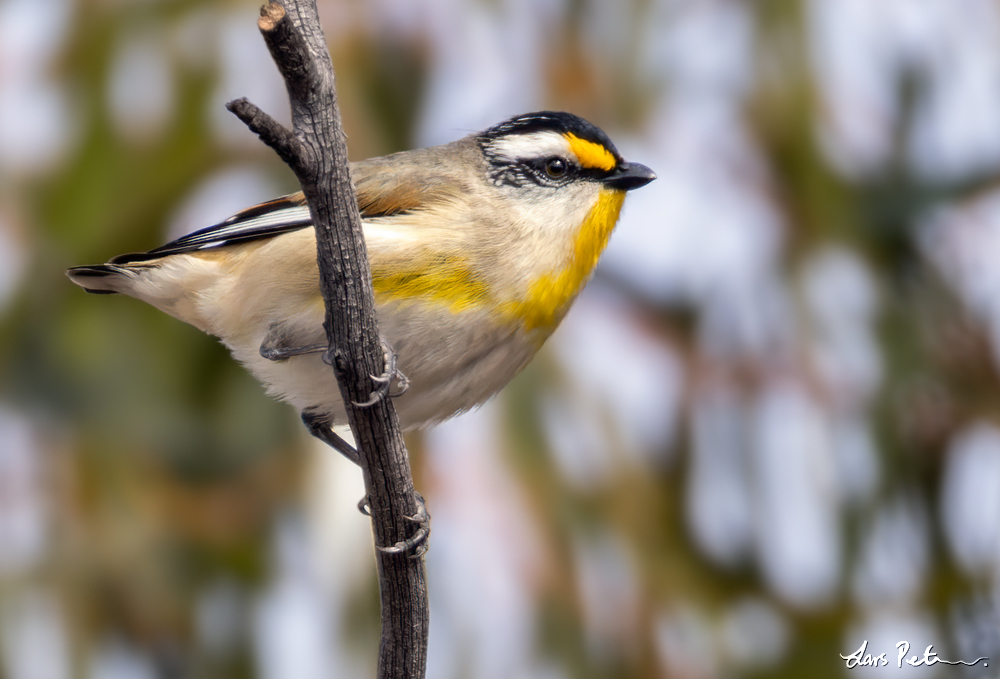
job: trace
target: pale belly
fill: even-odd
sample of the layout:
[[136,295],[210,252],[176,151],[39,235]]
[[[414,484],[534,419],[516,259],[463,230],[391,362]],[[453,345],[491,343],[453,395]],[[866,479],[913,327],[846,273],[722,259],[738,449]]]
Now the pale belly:
[[[397,354],[399,370],[409,379],[409,389],[393,400],[403,428],[410,429],[438,422],[483,403],[505,386],[536,353],[544,338],[500,322],[490,314],[468,309],[457,314],[439,306],[397,304],[378,308],[380,331]],[[333,424],[346,424],[346,415],[332,368],[323,362],[320,353],[297,356],[281,361],[270,361],[260,356],[259,349],[265,335],[263,331],[244,342],[234,342],[231,338],[221,337],[235,356],[267,389],[269,393],[288,402],[298,409],[330,415]],[[318,315],[315,319],[303,320],[303,326],[295,337],[303,346],[326,342]]]

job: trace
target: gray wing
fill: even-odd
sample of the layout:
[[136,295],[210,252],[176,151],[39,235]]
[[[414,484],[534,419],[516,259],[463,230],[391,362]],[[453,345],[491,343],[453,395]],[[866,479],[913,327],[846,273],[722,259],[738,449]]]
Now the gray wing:
[[[404,152],[351,164],[351,168],[361,217],[366,219],[418,210],[429,201],[455,193],[462,182],[460,177],[455,175],[453,164],[442,162],[441,147]],[[297,192],[246,209],[219,223],[199,230],[147,252],[124,254],[110,260],[109,264],[130,264],[172,255],[226,246],[275,236],[307,227],[312,224],[309,210],[302,192]]]

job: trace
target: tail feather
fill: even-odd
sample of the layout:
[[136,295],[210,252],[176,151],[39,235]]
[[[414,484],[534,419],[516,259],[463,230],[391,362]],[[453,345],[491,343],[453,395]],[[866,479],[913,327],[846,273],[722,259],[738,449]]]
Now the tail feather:
[[182,254],[164,259],[156,259],[135,263],[120,264],[113,261],[98,265],[76,267],[66,270],[71,281],[91,293],[102,294],[120,293],[143,301],[204,331],[209,332],[209,321],[204,315],[201,305],[203,300],[199,293],[212,285],[219,276],[218,262],[211,256],[200,257],[195,255]]
[[130,277],[130,272],[125,268],[113,265],[106,264],[102,265],[83,266],[70,268],[66,272],[71,281],[90,293],[97,294],[114,294],[122,292],[124,288],[128,286],[127,282]]

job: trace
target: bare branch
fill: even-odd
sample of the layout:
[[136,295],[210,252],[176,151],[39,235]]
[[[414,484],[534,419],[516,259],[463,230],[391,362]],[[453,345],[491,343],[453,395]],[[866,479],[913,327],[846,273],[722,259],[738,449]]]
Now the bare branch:
[[266,145],[273,149],[286,164],[307,167],[312,165],[314,161],[307,156],[307,147],[300,143],[296,136],[272,117],[245,98],[239,98],[226,104],[227,109],[239,118],[253,132],[257,134]]
[[427,527],[416,529],[415,518],[424,516],[422,502],[415,493],[406,452],[394,408],[388,395],[370,402],[378,384],[372,377],[386,370],[377,326],[368,258],[347,159],[346,144],[336,100],[332,65],[319,22],[315,0],[285,0],[283,5],[273,3],[263,8],[258,24],[274,60],[286,83],[292,110],[293,131],[289,131],[246,100],[235,100],[228,107],[295,171],[306,197],[316,231],[321,285],[326,307],[325,327],[329,345],[328,351],[358,447],[375,535],[382,602],[382,633],[378,677],[425,677],[428,618],[427,594],[422,560],[401,546],[421,550]]

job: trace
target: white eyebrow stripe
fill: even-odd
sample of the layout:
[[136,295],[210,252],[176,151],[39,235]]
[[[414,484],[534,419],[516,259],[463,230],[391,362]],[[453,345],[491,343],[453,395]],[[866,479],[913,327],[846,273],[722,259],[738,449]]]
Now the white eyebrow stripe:
[[577,160],[566,138],[561,133],[550,131],[542,131],[525,134],[517,134],[499,138],[492,142],[491,149],[497,154],[512,160],[521,160],[554,156]]

